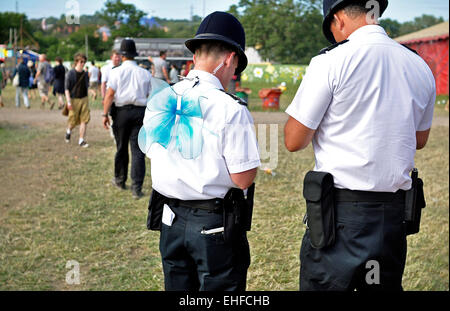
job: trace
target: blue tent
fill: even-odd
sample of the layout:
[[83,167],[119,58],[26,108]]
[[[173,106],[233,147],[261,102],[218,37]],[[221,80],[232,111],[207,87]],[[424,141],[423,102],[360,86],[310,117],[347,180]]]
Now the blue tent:
[[25,58],[32,60],[34,62],[36,62],[39,58],[39,54],[31,50],[23,50],[22,52],[22,56]]

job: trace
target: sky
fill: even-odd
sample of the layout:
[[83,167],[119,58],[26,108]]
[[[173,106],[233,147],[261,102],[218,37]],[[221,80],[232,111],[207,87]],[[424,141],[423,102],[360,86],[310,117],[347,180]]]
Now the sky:
[[[133,1],[125,0],[121,0],[126,3],[133,3],[139,9],[145,12],[150,16],[156,16],[161,18],[174,19],[190,19],[191,13],[202,17],[214,11],[223,11],[228,9],[231,5],[239,3],[239,0],[168,0],[164,1],[158,0],[137,0]],[[104,1],[100,0],[12,0],[0,0],[0,12],[9,11],[16,12],[16,1],[19,13],[24,13],[30,18],[57,17],[68,12],[66,5],[70,5],[71,1],[79,3],[80,15],[91,15],[103,7]],[[449,19],[449,0],[389,0],[389,5],[382,18],[390,18],[402,22],[413,20],[414,18],[423,14],[434,15],[438,17],[442,16],[445,20]]]

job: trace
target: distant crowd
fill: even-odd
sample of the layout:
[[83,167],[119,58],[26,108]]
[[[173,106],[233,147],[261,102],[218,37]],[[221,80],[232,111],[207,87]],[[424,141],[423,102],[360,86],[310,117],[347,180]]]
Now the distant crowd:
[[[41,54],[37,62],[24,56],[19,57],[17,61],[17,66],[12,70],[8,70],[3,62],[1,62],[0,69],[0,107],[4,106],[2,95],[2,91],[10,81],[16,88],[15,104],[17,108],[20,108],[23,100],[23,104],[28,110],[31,106],[30,99],[41,98],[41,110],[47,106],[51,111],[57,103],[57,109],[63,109],[67,100],[65,97],[65,84],[66,76],[69,70],[63,63],[62,57],[55,57],[56,66],[52,66],[45,54]],[[185,76],[187,73],[185,63],[180,68],[174,63],[169,63],[166,59],[167,55],[166,51],[160,51],[160,57],[154,59],[148,56],[150,67],[142,63],[139,66],[152,72],[152,76],[165,80],[169,83],[175,83],[179,81],[179,76]],[[112,61],[108,61],[106,65],[102,67],[96,65],[94,59],[89,66],[86,63],[83,69],[88,75],[89,79],[88,93],[91,99],[96,100],[99,95],[105,96],[105,84],[102,88],[102,82],[107,82],[102,79],[102,74],[110,69]],[[111,55],[111,59],[118,53],[114,50]],[[55,98],[50,97],[48,93],[52,93]],[[75,68],[75,61],[70,67]]]

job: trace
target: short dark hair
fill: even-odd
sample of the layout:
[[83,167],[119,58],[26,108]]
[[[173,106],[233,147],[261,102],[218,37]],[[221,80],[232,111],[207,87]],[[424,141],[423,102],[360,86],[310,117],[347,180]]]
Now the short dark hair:
[[224,42],[216,40],[204,40],[195,47],[195,54],[198,56],[205,54],[207,55],[211,54],[222,55],[223,53],[236,52],[230,45]]
[[57,63],[62,64],[63,60],[62,58],[58,56],[58,57],[55,58],[56,62],[59,62]]
[[162,56],[166,54],[167,52],[165,50],[161,50],[163,51],[160,51],[159,55]]
[[81,53],[77,53],[76,55],[75,53],[74,60],[75,64],[79,62],[82,59],[84,59],[84,61],[87,61],[87,58],[85,54]]
[[92,60],[91,63],[93,65],[95,65],[95,60]]
[[371,10],[368,8],[366,8],[365,4],[361,3],[350,3],[350,4],[344,7],[343,8],[344,11],[346,15],[353,19],[357,18],[363,15],[365,15]]

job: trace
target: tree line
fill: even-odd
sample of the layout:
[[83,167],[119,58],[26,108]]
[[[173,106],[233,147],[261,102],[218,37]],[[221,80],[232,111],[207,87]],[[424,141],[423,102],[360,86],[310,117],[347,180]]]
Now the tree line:
[[[52,28],[44,31],[41,26],[42,19],[28,19],[26,15],[9,12],[0,13],[0,44],[7,44],[9,40],[9,28],[22,28],[22,44],[32,46],[35,41],[39,46],[39,53],[46,53],[50,59],[60,56],[67,60],[71,59],[75,53],[85,51],[85,36],[88,37],[90,59],[104,60],[108,58],[115,37],[185,38],[193,37],[201,21],[200,16],[195,16],[190,20],[177,20],[163,19],[155,17],[156,22],[162,27],[149,27],[140,23],[141,18],[148,15],[133,4],[124,3],[120,0],[107,0],[100,11],[96,12],[92,15],[81,15],[79,25],[71,25],[66,22],[66,16],[62,15],[58,18],[53,17],[46,20],[47,24],[51,24]],[[246,31],[247,46],[255,47],[264,59],[269,59],[274,62],[288,64],[307,64],[318,51],[329,44],[322,34],[322,0],[241,0],[237,5],[232,5],[228,11],[237,17],[242,23]],[[395,37],[422,29],[444,21],[442,17],[438,18],[430,15],[423,15],[411,21],[402,23],[388,18],[380,19],[380,23],[391,37]],[[107,41],[103,41],[101,36],[97,31],[99,26],[107,26],[111,31],[111,36]]]

